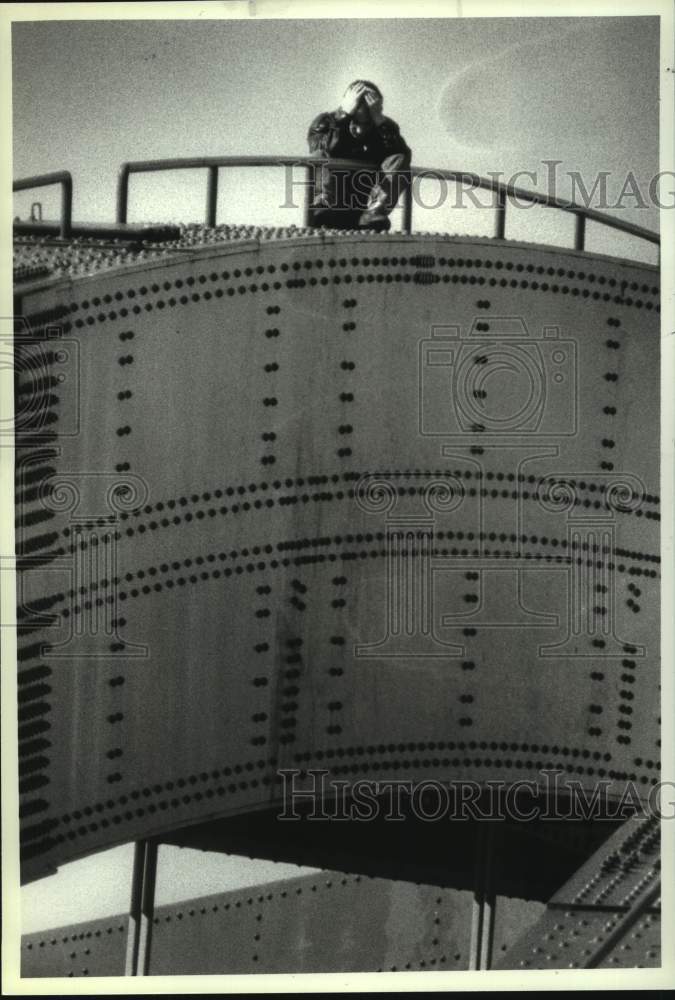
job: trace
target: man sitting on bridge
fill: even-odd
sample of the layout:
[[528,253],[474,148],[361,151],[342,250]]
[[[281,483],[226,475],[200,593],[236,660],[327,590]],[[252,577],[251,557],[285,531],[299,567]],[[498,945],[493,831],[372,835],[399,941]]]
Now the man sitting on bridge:
[[410,179],[411,152],[401,135],[397,123],[382,114],[383,98],[378,86],[366,80],[355,80],[346,90],[340,106],[336,111],[319,114],[311,123],[308,138],[310,152],[327,158],[355,160],[376,168],[375,170],[358,169],[350,170],[320,166],[315,173],[315,191],[310,218],[310,225],[348,230],[355,229],[386,231],[390,228],[389,216]]

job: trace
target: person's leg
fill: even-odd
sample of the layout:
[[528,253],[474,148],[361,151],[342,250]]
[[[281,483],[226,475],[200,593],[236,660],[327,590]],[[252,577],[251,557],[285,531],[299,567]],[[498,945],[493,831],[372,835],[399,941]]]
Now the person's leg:
[[334,208],[319,205],[312,207],[310,215],[310,227],[315,228],[323,228],[343,230],[350,230],[358,228],[358,221],[361,213],[346,209]]
[[382,162],[377,184],[378,192],[374,192],[375,196],[375,201],[383,203],[389,212],[393,210],[402,194],[410,184],[410,154],[394,154],[388,157]]
[[390,223],[388,217],[395,207],[400,197],[410,183],[410,154],[392,154],[382,162],[376,183],[373,187],[367,208],[362,214],[359,223],[362,228],[374,228],[383,231],[390,229]]
[[351,178],[348,172],[332,169],[327,166],[322,165],[315,169],[314,180],[314,192],[310,212],[310,226],[345,230],[356,228],[360,212],[359,208],[352,205],[352,187]]

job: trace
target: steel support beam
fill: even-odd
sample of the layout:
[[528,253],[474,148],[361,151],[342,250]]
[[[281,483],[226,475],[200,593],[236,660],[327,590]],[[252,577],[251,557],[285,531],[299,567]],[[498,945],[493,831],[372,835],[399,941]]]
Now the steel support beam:
[[137,841],[135,845],[125,968],[125,976],[143,976],[149,974],[153,922],[158,848],[157,841]]
[[620,917],[604,939],[587,959],[582,967],[587,968],[596,968],[615,948],[640,918],[646,914],[661,894],[661,883],[659,878],[655,882],[648,884],[632,905],[631,909]]
[[491,965],[494,934],[495,912],[495,897],[492,874],[493,852],[493,827],[491,823],[479,825],[474,882],[474,891],[469,958],[469,970],[475,971],[489,969]]

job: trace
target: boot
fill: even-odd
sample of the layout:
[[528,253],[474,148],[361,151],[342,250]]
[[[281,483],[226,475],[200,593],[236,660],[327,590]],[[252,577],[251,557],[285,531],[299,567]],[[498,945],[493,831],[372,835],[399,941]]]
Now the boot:
[[389,230],[391,226],[389,215],[389,210],[386,205],[386,200],[381,197],[371,203],[365,211],[361,213],[358,222],[358,229],[371,230],[378,232],[385,232]]

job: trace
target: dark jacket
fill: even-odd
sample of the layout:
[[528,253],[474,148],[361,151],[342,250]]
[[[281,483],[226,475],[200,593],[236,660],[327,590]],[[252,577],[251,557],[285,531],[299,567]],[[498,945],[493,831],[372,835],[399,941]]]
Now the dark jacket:
[[351,116],[335,111],[320,114],[311,123],[308,134],[309,152],[333,158],[351,159],[380,165],[388,156],[399,154],[406,156],[406,165],[410,163],[411,152],[401,135],[398,124],[386,116],[381,126],[374,126],[365,134],[356,137],[350,130]]

